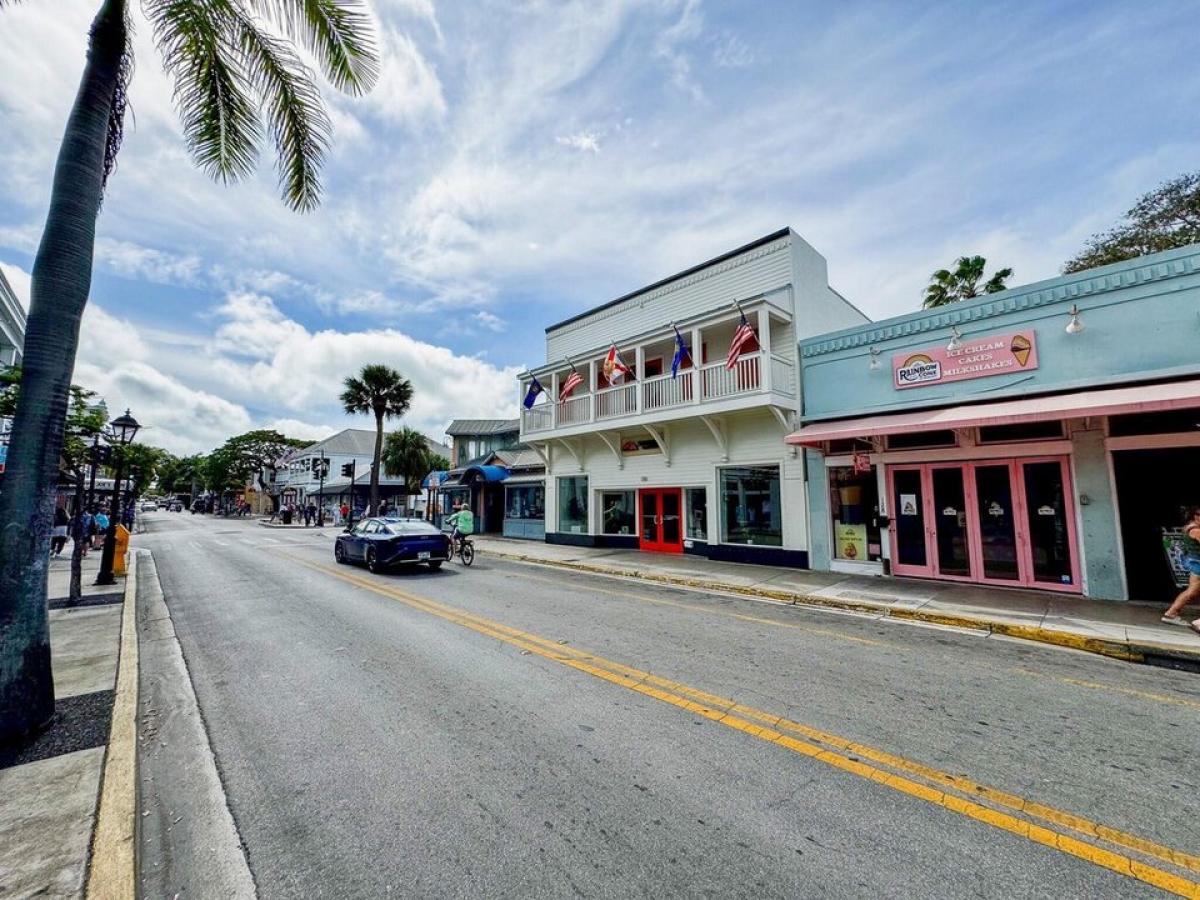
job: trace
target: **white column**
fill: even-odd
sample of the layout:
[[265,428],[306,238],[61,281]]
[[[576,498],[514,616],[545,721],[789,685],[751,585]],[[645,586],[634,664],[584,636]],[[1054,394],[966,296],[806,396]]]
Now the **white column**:
[[700,370],[703,363],[703,351],[701,329],[694,326],[691,330],[691,344],[690,348],[692,363],[693,393],[693,403],[698,404],[702,399],[702,376]]
[[769,309],[764,306],[757,311],[758,329],[758,342],[762,351],[761,370],[760,376],[761,380],[761,390],[770,392],[771,386],[771,356],[770,323]]
[[596,419],[596,402],[595,394],[598,388],[596,361],[593,359],[588,362],[588,391],[591,395],[588,406],[589,410],[589,422]]
[[551,428],[557,427],[558,412],[559,402],[558,404],[559,390],[559,375],[557,370],[551,374]]
[[644,346],[640,345],[635,348],[635,358],[636,410],[638,414],[642,414],[644,406],[643,392],[643,386],[640,382],[644,381],[645,375],[645,350]]

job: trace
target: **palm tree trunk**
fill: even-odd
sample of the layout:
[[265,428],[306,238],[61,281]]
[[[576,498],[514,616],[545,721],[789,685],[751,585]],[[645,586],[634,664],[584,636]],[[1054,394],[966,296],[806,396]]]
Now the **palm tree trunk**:
[[25,339],[19,400],[14,420],[3,493],[0,497],[0,743],[11,740],[46,723],[54,712],[46,597],[50,532],[59,462],[81,317],[90,291],[95,229],[103,188],[109,119],[121,80],[121,67],[127,41],[125,0],[105,0],[92,25],[87,61],[58,155],[46,225],[33,267],[30,311]]
[[376,415],[377,432],[374,453],[374,461],[371,472],[370,481],[370,515],[378,515],[379,480],[384,434],[384,421],[382,413]]

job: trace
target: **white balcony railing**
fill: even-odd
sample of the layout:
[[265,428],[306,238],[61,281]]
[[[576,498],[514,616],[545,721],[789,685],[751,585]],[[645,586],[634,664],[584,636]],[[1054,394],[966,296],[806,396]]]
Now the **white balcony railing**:
[[642,409],[647,412],[675,407],[693,402],[694,396],[694,370],[685,370],[680,372],[676,378],[672,378],[670,374],[652,377],[642,383]]
[[522,410],[522,432],[533,432],[549,430],[554,427],[553,407],[549,404],[538,406]]
[[701,368],[702,388],[702,399],[707,400],[714,400],[758,391],[762,385],[762,353],[741,356],[732,370],[726,369],[724,361],[708,364]]
[[636,383],[630,383],[599,391],[595,395],[595,415],[597,419],[611,418],[635,414],[637,410],[637,387]]
[[771,378],[770,387],[773,392],[785,394],[791,394],[795,393],[794,366],[790,360],[773,354],[771,358]]
[[557,405],[557,425],[562,426],[586,423],[590,421],[590,416],[592,396],[588,394],[572,397]]

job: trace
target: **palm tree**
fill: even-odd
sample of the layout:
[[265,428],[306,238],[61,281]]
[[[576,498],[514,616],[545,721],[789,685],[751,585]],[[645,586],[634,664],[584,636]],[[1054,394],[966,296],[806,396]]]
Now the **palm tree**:
[[412,399],[413,391],[411,383],[398,372],[385,365],[372,364],[364,366],[358,377],[347,377],[344,382],[344,389],[340,398],[346,412],[350,414],[373,414],[376,421],[376,437],[370,483],[370,500],[369,515],[376,514],[378,507],[378,484],[383,446],[385,418],[400,417],[408,411]]
[[420,481],[433,469],[432,462],[434,456],[430,451],[427,439],[417,430],[406,427],[387,435],[384,446],[382,459],[384,472],[390,476],[400,476],[404,478],[406,495],[420,494]]
[[[983,278],[986,265],[986,259],[979,255],[971,257],[961,257],[956,260],[954,271],[942,269],[933,273],[930,284],[925,290],[923,308],[930,309],[941,307],[961,300],[980,296],[979,283]],[[982,292],[986,294],[995,293],[1006,289],[1005,281],[1014,274],[1012,268],[1005,268],[997,271],[984,283]]]
[[[47,559],[56,477],[81,319],[90,289],[96,227],[103,194],[121,146],[128,88],[133,72],[130,41],[130,0],[99,0],[80,86],[69,114],[54,173],[45,229],[34,261],[21,384],[0,505],[0,742],[24,734],[48,721],[54,709],[46,603]],[[173,81],[186,142],[196,164],[222,183],[243,178],[253,170],[264,133],[274,145],[284,202],[300,212],[315,208],[320,198],[319,172],[330,141],[330,124],[313,72],[302,62],[295,45],[302,44],[335,87],[356,95],[371,87],[379,69],[370,16],[359,0],[141,0],[165,66]],[[0,11],[18,1],[0,0]]]

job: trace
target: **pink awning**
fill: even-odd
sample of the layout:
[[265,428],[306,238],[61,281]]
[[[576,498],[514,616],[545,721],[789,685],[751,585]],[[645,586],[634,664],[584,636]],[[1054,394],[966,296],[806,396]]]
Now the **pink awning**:
[[1200,407],[1200,378],[1170,383],[1092,390],[1040,397],[871,416],[805,425],[785,439],[788,443],[805,446],[819,446],[826,441],[968,427],[1013,424]]

